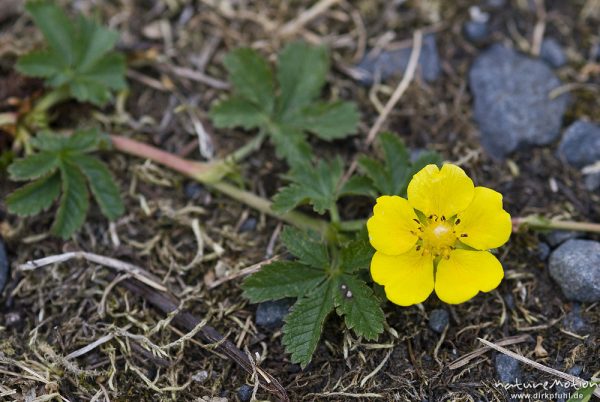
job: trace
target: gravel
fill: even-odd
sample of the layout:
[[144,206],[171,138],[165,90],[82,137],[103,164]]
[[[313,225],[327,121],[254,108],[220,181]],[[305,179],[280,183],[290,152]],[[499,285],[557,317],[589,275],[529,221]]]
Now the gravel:
[[0,294],[1,294],[9,279],[10,266],[7,255],[4,243],[0,237]]
[[540,55],[541,58],[554,68],[559,68],[563,66],[567,63],[567,58],[561,46],[558,41],[553,38],[547,38],[542,41]]
[[442,333],[447,325],[449,324],[449,315],[447,311],[443,309],[436,309],[430,312],[428,326],[434,331],[438,333]]
[[463,32],[466,38],[470,41],[477,44],[482,42],[486,40],[489,36],[489,28],[487,22],[475,21],[467,21],[463,27]]
[[521,371],[519,362],[515,359],[509,356],[502,354],[497,354],[495,360],[495,366],[497,377],[499,381],[505,384],[514,383],[521,379]]
[[580,168],[594,163],[600,160],[600,126],[583,120],[578,120],[569,126],[565,132],[558,148],[558,153],[570,164],[575,167]]
[[[362,60],[356,65],[356,69],[360,71],[361,77],[359,83],[366,86],[370,86],[375,82],[377,76],[381,81],[385,81],[389,78],[402,75],[406,69],[412,51],[412,47],[395,50],[384,50],[375,54],[368,52]],[[424,35],[419,62],[418,70],[425,81],[431,82],[437,80],[441,73],[441,64],[434,34]]]
[[239,388],[237,393],[239,398],[240,402],[248,402],[251,400],[253,392],[253,387],[247,384],[244,384]]
[[538,258],[542,261],[546,260],[550,254],[551,250],[550,246],[547,243],[543,242],[539,242],[537,248],[537,254]]
[[474,117],[480,128],[482,145],[493,158],[502,159],[517,149],[524,149],[530,146],[549,144],[559,137],[564,113],[568,105],[568,96],[564,94],[551,100],[550,92],[562,84],[548,65],[541,61],[527,57],[505,46],[496,44],[480,54],[473,63],[469,73],[469,84],[474,97]]
[[255,322],[257,325],[268,328],[276,328],[281,326],[285,317],[286,317],[293,302],[293,299],[280,299],[282,300],[264,302],[259,304],[256,311]]
[[560,287],[564,295],[569,299],[573,301],[594,303],[600,301],[600,243],[595,241],[572,239],[564,243],[551,254],[549,262],[549,271],[551,276]]
[[566,241],[572,239],[574,239],[581,236],[582,234],[581,232],[564,230],[554,230],[544,235],[546,242],[553,248],[555,248]]

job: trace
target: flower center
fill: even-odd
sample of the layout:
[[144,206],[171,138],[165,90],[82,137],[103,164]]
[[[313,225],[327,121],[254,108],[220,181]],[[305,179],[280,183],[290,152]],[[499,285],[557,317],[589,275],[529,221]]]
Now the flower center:
[[448,221],[444,216],[440,218],[436,216],[430,216],[425,223],[419,222],[419,231],[418,235],[419,239],[417,243],[417,251],[422,251],[423,254],[430,254],[437,257],[449,258],[450,253],[458,242],[460,237],[466,237],[466,234],[458,234],[455,225],[459,225],[460,219],[453,222]]

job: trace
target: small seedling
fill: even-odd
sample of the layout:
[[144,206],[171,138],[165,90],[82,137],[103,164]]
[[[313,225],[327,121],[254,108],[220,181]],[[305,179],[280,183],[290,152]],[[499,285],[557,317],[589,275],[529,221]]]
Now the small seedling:
[[13,162],[8,169],[11,180],[32,181],[8,196],[6,200],[9,212],[24,216],[35,215],[50,207],[57,198],[62,194],[51,233],[67,239],[83,225],[89,207],[89,197],[88,186],[104,215],[111,220],[118,218],[125,210],[120,197],[119,190],[106,165],[97,158],[88,154],[94,151],[109,147],[110,143],[107,137],[94,130],[81,130],[68,137],[47,131],[42,132],[29,141],[39,152]]

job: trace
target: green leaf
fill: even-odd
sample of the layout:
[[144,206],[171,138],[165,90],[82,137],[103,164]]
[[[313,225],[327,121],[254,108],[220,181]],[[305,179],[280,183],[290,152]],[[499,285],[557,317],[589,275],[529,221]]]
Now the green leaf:
[[345,245],[341,250],[340,255],[340,263],[342,270],[346,273],[351,273],[361,269],[367,269],[370,265],[374,250],[368,241],[363,239],[357,239],[359,240],[354,240]]
[[359,116],[357,108],[354,103],[337,101],[333,103],[318,102],[304,108],[296,115],[292,119],[292,123],[287,123],[311,132],[326,141],[344,138],[356,132]]
[[67,137],[61,149],[64,150],[73,150],[81,153],[85,153],[98,150],[99,149],[105,149],[110,147],[110,141],[108,137],[94,128],[89,129],[81,129],[75,132],[72,136]]
[[443,164],[443,160],[441,156],[437,152],[431,151],[426,151],[419,155],[417,159],[412,165],[410,177],[412,178],[412,176],[426,166],[430,164],[436,164],[439,168]]
[[88,101],[100,106],[111,99],[111,90],[120,90],[126,88],[125,73],[126,66],[124,56],[111,51],[119,37],[117,33],[104,28],[85,18],[79,18],[76,24],[72,23],[58,6],[44,0],[35,0],[28,3],[27,9],[31,14],[36,24],[42,31],[50,47],[43,51],[35,51],[21,57],[17,63],[18,70],[25,74],[46,78],[46,84],[52,87],[66,87],[70,95],[81,101]]
[[373,293],[372,289],[367,286],[365,282],[350,275],[343,275],[337,282],[337,287],[334,292],[335,303],[338,314],[344,316],[345,324],[349,329],[353,329],[356,334],[370,340],[375,340],[379,334],[383,333],[385,318],[379,302]]
[[8,170],[11,180],[15,181],[22,180],[30,180],[39,178],[56,170],[59,161],[56,155],[48,152],[40,152],[42,153],[35,154],[16,160],[9,166]]
[[87,177],[90,188],[103,214],[110,220],[115,220],[124,213],[124,206],[120,196],[119,190],[108,168],[99,159],[86,155],[80,154],[71,156],[70,155],[69,160],[80,169],[83,174]]
[[252,303],[262,302],[268,300],[275,300],[290,297],[301,297],[313,290],[325,279],[325,274],[323,270],[316,269],[297,262],[285,261],[278,261],[271,264],[264,266],[257,272],[249,277],[243,282],[242,287],[244,294]]
[[298,169],[293,169],[289,177],[292,182],[290,186],[284,188],[279,194],[274,197],[273,210],[283,213],[288,211],[301,203],[308,201],[317,213],[322,214],[332,206],[338,198],[337,187],[343,172],[343,162],[339,156],[329,163],[324,161],[319,161],[315,167],[306,166]]
[[230,128],[240,126],[247,130],[262,126],[268,119],[260,108],[254,104],[242,98],[234,96],[218,103],[212,107],[210,115],[216,128]]
[[58,196],[60,192],[60,175],[56,171],[55,173],[39,179],[28,184],[18,189],[6,197],[6,202],[9,212],[22,216],[28,216],[37,214],[50,207],[52,203]]
[[302,42],[295,42],[286,46],[279,55],[277,75],[281,92],[280,95],[278,109],[281,114],[288,115],[310,104],[314,99],[318,97],[325,82],[329,66],[329,60],[327,51],[324,46],[314,47]]
[[291,254],[298,258],[301,262],[314,268],[323,269],[329,265],[329,256],[326,243],[321,241],[318,239],[299,229],[290,226],[286,226],[281,235],[281,240]]
[[52,233],[61,237],[66,240],[82,226],[89,207],[88,192],[85,181],[85,178],[76,166],[68,162],[63,162],[60,167],[62,186],[62,194],[58,210],[54,223],[51,229]]
[[272,125],[270,128],[271,140],[276,150],[277,156],[285,159],[292,168],[301,168],[305,166],[310,162],[312,155],[312,151],[303,132],[300,130],[286,126]]
[[351,195],[361,195],[365,196],[376,197],[377,193],[373,187],[372,182],[369,178],[362,176],[358,176],[356,175],[351,177],[346,181],[340,190],[340,196]]
[[75,60],[75,46],[74,41],[76,38],[76,32],[72,23],[61,8],[49,1],[43,0],[36,0],[27,2],[26,9],[31,15],[35,23],[43,33],[50,47],[61,57],[65,64],[72,64]]
[[41,51],[33,51],[19,58],[15,66],[17,70],[23,74],[34,77],[47,78],[60,74],[64,66],[64,62],[57,52]]
[[33,147],[41,151],[51,152],[56,152],[60,151],[66,147],[69,141],[67,136],[56,134],[48,130],[44,130],[39,132],[34,138],[31,138],[30,142]]
[[224,63],[236,93],[247,99],[268,113],[272,112],[275,96],[274,81],[271,69],[267,61],[253,49],[247,48],[239,48],[228,54],[225,58]]
[[299,299],[294,305],[290,314],[286,317],[283,332],[284,333],[282,341],[286,348],[286,351],[291,354],[291,360],[295,363],[299,363],[303,369],[309,362],[316,348],[321,335],[326,318],[330,314],[334,307],[333,298],[332,294],[333,290],[332,281],[327,281],[305,297]]

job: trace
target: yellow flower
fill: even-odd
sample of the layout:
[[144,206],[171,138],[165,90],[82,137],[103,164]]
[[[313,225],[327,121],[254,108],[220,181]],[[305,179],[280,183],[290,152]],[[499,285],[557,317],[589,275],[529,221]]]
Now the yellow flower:
[[367,222],[370,241],[376,251],[371,263],[371,273],[375,282],[385,287],[386,297],[395,304],[406,306],[423,302],[434,290],[442,301],[452,304],[462,303],[474,297],[479,291],[488,292],[499,286],[504,274],[500,262],[487,250],[498,247],[507,242],[511,233],[511,217],[502,207],[502,194],[485,187],[475,187],[472,181],[460,167],[445,163],[441,169],[430,164],[414,175],[408,187],[408,200],[398,196],[382,196],[377,199],[373,215]]

